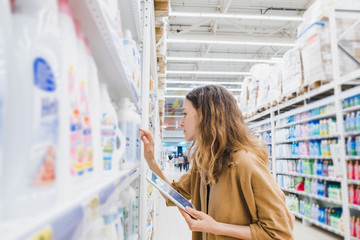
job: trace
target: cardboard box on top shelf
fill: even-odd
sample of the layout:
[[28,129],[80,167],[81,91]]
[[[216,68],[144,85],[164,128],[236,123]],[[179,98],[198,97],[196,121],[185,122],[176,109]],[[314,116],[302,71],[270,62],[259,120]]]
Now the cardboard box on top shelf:
[[247,114],[253,114],[257,111],[256,107],[257,103],[259,86],[259,82],[256,80],[252,78],[251,78],[248,87],[249,85],[249,98],[247,104]]
[[156,38],[156,42],[158,42],[164,35],[164,31],[163,27],[157,27],[155,28]]
[[163,77],[159,77],[158,80],[158,89],[164,89],[165,87],[165,78]]
[[284,55],[284,62],[282,70],[282,88],[283,92],[282,94],[282,98],[292,95],[292,94],[297,92],[302,87],[303,83],[303,73],[302,66],[301,57],[299,49],[295,48],[288,50]]
[[159,1],[155,0],[154,4],[155,8],[155,16],[158,17],[165,17],[169,15],[169,1],[164,1],[166,0]]
[[165,66],[166,64],[165,58],[160,56],[158,56],[157,59],[157,66]]
[[329,25],[327,21],[322,22],[317,22],[313,24],[302,33],[299,36],[296,40],[297,44],[301,50],[302,66],[303,66],[304,84],[309,85],[315,82],[319,81],[323,82],[327,82],[331,81],[333,77],[331,47],[330,42],[330,38]]
[[269,80],[269,84],[268,103],[268,107],[272,107],[276,105],[276,104],[280,102],[282,95],[282,71],[283,65],[282,63],[278,63],[273,66],[271,66]]
[[265,108],[267,103],[269,87],[270,69],[271,71],[270,65],[266,64],[255,64],[250,70],[251,75],[253,80],[259,81],[258,82],[258,96],[256,102],[256,108],[259,109]]
[[250,77],[245,77],[245,78],[242,85],[240,97],[239,102],[240,111],[241,110],[243,115],[246,115],[247,113],[247,103],[249,99],[249,88],[248,86],[251,79]]
[[358,31],[360,24],[355,24],[358,19],[354,17],[355,18],[337,18],[336,21],[337,32],[339,48],[339,54],[340,62],[345,63],[340,66],[341,74],[345,74],[353,71],[359,68],[356,61],[360,62],[360,32]]

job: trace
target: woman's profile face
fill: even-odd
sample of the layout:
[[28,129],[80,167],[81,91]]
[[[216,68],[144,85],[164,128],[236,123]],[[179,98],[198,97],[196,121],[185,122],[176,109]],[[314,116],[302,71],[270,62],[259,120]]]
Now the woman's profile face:
[[180,125],[183,129],[186,141],[194,141],[196,138],[196,128],[198,116],[197,112],[193,105],[189,100],[185,98],[182,111],[183,113],[183,117],[180,122]]

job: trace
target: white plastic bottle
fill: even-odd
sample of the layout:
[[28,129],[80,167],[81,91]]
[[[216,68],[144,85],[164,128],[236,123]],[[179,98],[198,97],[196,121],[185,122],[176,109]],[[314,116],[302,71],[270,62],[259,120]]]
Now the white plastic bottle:
[[128,65],[128,69],[131,75],[134,84],[138,90],[140,90],[141,84],[141,59],[135,41],[133,41],[130,30],[125,30],[125,37],[123,40],[124,51],[126,59],[126,61]]
[[[105,173],[117,173],[120,169],[120,160],[123,155],[125,151],[125,146],[126,142],[125,138],[118,128],[117,124],[118,120],[114,106],[112,104],[105,84],[101,84],[101,104],[102,108],[101,119],[101,145],[103,160],[103,169]],[[117,138],[119,138],[120,142],[119,146],[117,146]]]
[[82,128],[83,146],[82,159],[80,160],[83,164],[85,173],[88,174],[93,171],[93,148],[91,122],[89,109],[88,88],[88,59],[85,44],[85,38],[81,29],[80,22],[75,18],[75,25],[77,36],[77,49],[79,68],[79,83],[80,103],[79,108],[82,121]]
[[[4,129],[6,128],[5,124],[6,108],[8,102],[7,99],[7,84],[10,80],[9,71],[9,62],[10,58],[9,56],[11,39],[12,33],[12,29],[11,12],[10,5],[8,0],[0,0],[0,188],[4,188],[1,186],[3,173],[3,165],[4,157],[3,159]],[[0,219],[2,215],[2,204],[3,198],[1,190],[0,193]]]
[[61,54],[62,60],[61,77],[64,81],[59,85],[60,95],[64,97],[60,103],[60,147],[58,164],[59,188],[61,197],[65,197],[66,192],[69,192],[69,188],[70,188],[80,181],[84,173],[84,167],[80,160],[83,149],[82,136],[82,128],[80,112],[79,76],[78,71],[79,66],[78,62],[77,45],[77,40],[72,11],[70,6],[68,0],[58,0],[59,14],[59,24],[61,32]]
[[121,169],[127,169],[132,168],[140,163],[141,151],[141,144],[140,133],[139,129],[141,125],[141,120],[140,116],[136,113],[136,109],[134,104],[127,98],[125,98],[120,101],[119,105],[118,114],[118,119],[119,123],[118,125],[121,131],[124,135],[126,139],[126,150],[121,162]]
[[58,19],[57,0],[36,0],[32,1],[22,0],[15,0],[15,12],[13,16],[13,57],[11,65],[11,80],[9,86],[10,106],[7,114],[11,121],[7,127],[6,136],[6,161],[4,165],[4,176],[6,184],[4,188],[5,194],[5,216],[11,218],[43,211],[53,203],[56,196],[56,161],[58,161],[58,151],[59,131],[58,127],[59,117],[59,107],[58,85],[60,84],[59,73],[61,67]]
[[99,177],[102,172],[102,164],[101,141],[101,117],[100,102],[101,100],[100,95],[100,91],[98,74],[97,67],[93,58],[87,38],[85,41],[87,50],[88,62],[88,86],[90,115],[92,132],[94,150],[93,148],[94,170],[95,177]]

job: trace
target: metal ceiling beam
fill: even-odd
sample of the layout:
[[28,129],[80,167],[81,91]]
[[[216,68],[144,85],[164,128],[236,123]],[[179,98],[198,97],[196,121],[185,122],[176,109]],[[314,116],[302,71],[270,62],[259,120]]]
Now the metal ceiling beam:
[[208,18],[207,18],[205,19],[200,21],[196,23],[189,27],[185,28],[178,33],[178,35],[182,35],[191,31],[198,28],[199,27],[212,19]]
[[[223,4],[222,6],[221,13],[223,13],[223,14],[227,12],[231,3],[231,0],[226,0]],[[212,29],[212,33],[215,37],[217,31],[218,21],[218,19],[216,19],[213,22]],[[206,44],[206,48],[204,53],[203,51],[201,54],[201,57],[205,57],[206,58],[210,50],[211,46],[211,44]],[[195,66],[194,67],[196,66],[197,70],[199,70],[200,72],[201,67],[203,64],[203,62],[196,62]],[[220,5],[222,2],[222,0],[219,0]],[[197,78],[197,76],[195,76],[195,81]]]
[[212,37],[201,35],[194,35],[183,37],[185,36],[177,36],[172,34],[168,36],[167,43],[178,43],[182,44],[197,43],[209,44],[236,45],[243,45],[276,46],[287,46],[292,47],[296,45],[294,39],[288,38],[287,39],[281,38],[250,38],[222,36],[210,36]]
[[276,16],[274,15],[256,14],[226,14],[225,12],[221,13],[211,12],[172,12],[168,15],[172,16],[181,17],[203,18],[226,19],[241,19],[254,20],[275,21],[296,21],[300,22],[304,20],[303,19],[302,17],[297,15],[293,16],[286,16],[280,15]]

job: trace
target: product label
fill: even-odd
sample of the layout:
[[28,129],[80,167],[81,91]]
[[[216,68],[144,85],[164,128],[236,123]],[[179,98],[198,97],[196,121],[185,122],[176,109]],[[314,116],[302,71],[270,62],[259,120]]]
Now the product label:
[[113,153],[115,146],[115,136],[116,124],[113,120],[108,114],[104,113],[101,120],[101,127],[102,125],[101,133],[101,143],[103,155],[103,164],[104,170],[111,170],[113,166],[112,162],[113,158]]
[[70,175],[74,177],[83,175],[84,173],[85,166],[83,157],[84,153],[83,141],[82,128],[83,128],[81,118],[79,98],[79,92],[75,76],[74,69],[71,64],[68,69],[68,81],[69,93],[70,115],[70,120],[69,118],[70,124]]
[[34,119],[32,133],[32,144],[30,152],[30,168],[29,185],[38,187],[40,186],[52,184],[55,182],[55,170],[57,154],[59,120],[58,110],[59,112],[58,103],[57,88],[55,79],[50,65],[42,58],[36,58],[33,65],[34,89]]
[[126,141],[125,160],[125,162],[133,162],[135,159],[136,154],[135,150],[136,144],[135,140],[136,141],[134,129],[135,126],[133,122],[129,121],[124,121],[126,122],[119,122],[119,126],[121,130],[125,137]]

